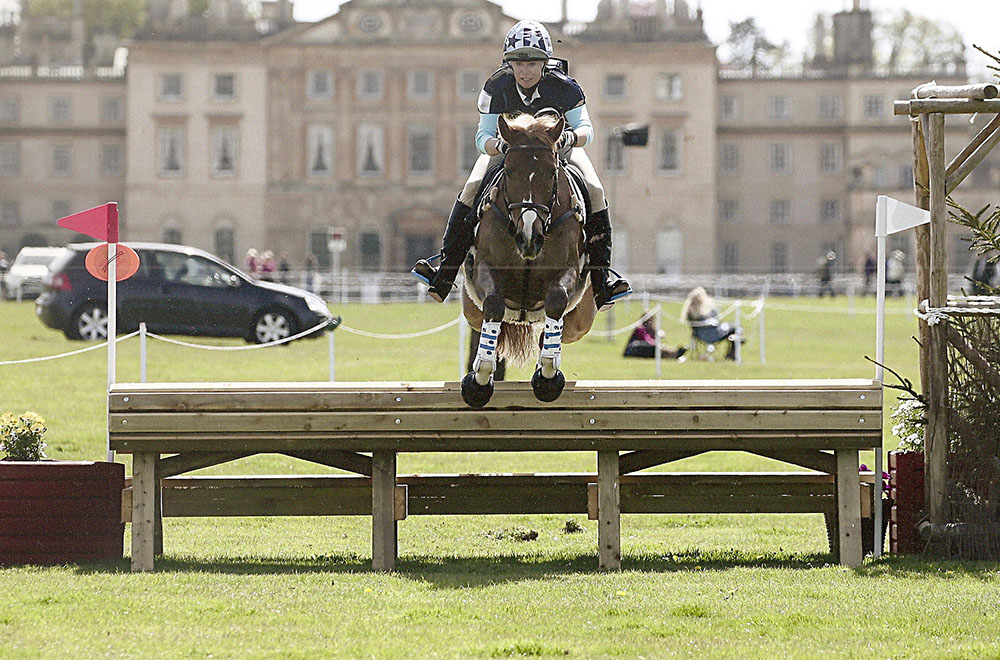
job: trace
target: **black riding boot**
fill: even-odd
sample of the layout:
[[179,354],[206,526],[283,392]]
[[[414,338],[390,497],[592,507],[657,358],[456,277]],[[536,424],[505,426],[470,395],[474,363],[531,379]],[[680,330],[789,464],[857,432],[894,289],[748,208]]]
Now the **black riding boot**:
[[[611,229],[608,208],[589,215],[585,223],[584,228],[587,238],[587,251],[591,281],[596,305],[599,310],[610,307],[615,301],[631,293],[632,289],[626,280],[610,269],[612,245]],[[616,277],[610,277],[612,272]]]
[[473,244],[475,237],[475,220],[471,208],[460,201],[456,201],[448,221],[443,240],[440,266],[436,269],[429,263],[434,258],[421,260],[416,263],[411,272],[428,283],[430,297],[438,302],[443,302],[450,293],[459,270]]

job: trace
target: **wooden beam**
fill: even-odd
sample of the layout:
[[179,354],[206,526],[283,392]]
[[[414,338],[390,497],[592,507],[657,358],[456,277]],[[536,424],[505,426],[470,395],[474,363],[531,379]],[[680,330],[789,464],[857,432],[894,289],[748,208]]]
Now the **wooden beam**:
[[[911,119],[914,159],[914,188],[915,206],[926,210],[930,210],[929,191],[929,170],[925,139],[927,115]],[[930,225],[925,224],[915,227],[916,254],[917,301],[928,300],[930,293]],[[919,372],[922,392],[928,392],[929,380],[927,369],[930,359],[930,336],[928,323],[918,322],[919,356]]]
[[836,471],[836,460],[833,454],[819,450],[779,450],[754,450],[752,453],[784,462],[833,475]]
[[377,571],[394,571],[397,554],[397,525],[395,517],[396,452],[381,450],[373,453],[372,495],[372,541],[373,569]]
[[598,454],[598,514],[599,570],[619,570],[621,566],[620,527],[619,459],[619,451],[601,450]]
[[133,455],[132,539],[131,571],[136,572],[152,571],[154,567],[154,513],[156,484],[154,470],[156,454],[140,452]]
[[698,455],[705,452],[701,450],[640,450],[622,454],[619,458],[619,474],[626,474],[661,465],[692,456]]
[[895,101],[893,109],[894,115],[911,115],[935,113],[942,114],[964,114],[987,113],[991,114],[1000,112],[1000,99],[982,100],[948,99],[912,99],[908,101]]
[[[993,128],[992,132],[984,138],[981,144],[975,149],[973,153],[962,160],[951,174],[946,176],[946,194],[951,194],[964,179],[988,156],[991,151],[1000,141],[1000,114],[998,114],[990,124]],[[953,160],[953,165],[958,159]]]
[[[930,351],[928,404],[928,422],[925,432],[925,493],[930,522],[937,527],[946,523],[948,433],[948,387],[947,344],[946,322],[930,326]],[[947,305],[947,222],[945,160],[945,119],[943,114],[935,113],[928,116],[928,152],[931,225],[930,274],[929,307],[938,308]]]
[[281,452],[288,456],[331,467],[367,476],[372,476],[372,458],[364,454],[348,451],[326,450],[298,450]]
[[915,88],[912,93],[914,98],[921,99],[935,98],[942,99],[968,99],[983,100],[996,98],[998,94],[998,86],[992,83],[978,83],[967,85],[958,85],[950,86],[925,83]]
[[858,452],[854,450],[836,450],[837,467],[836,484],[837,494],[839,557],[840,564],[854,567],[862,565],[863,555],[861,532],[861,516],[860,491],[858,477]]
[[157,463],[157,474],[159,479],[168,478],[196,470],[239,459],[253,454],[253,452],[190,452],[162,458]]
[[950,178],[955,171],[993,132],[996,128],[1000,127],[1000,114],[998,114],[967,144],[960,153],[953,158],[946,168],[946,176]]

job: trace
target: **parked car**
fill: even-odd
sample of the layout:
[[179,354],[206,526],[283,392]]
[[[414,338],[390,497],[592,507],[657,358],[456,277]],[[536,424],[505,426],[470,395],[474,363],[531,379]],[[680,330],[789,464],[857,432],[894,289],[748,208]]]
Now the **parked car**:
[[[255,280],[214,256],[196,248],[165,244],[129,242],[138,255],[140,263],[137,273],[117,284],[118,330],[123,333],[135,330],[144,321],[149,331],[161,334],[244,338],[247,342],[266,343],[282,339],[322,324],[326,326],[307,336],[318,336],[335,324],[326,303],[317,295],[291,286]],[[85,256],[96,243],[70,244],[52,265],[45,283],[45,292],[36,300],[36,314],[45,325],[63,331],[69,339],[101,340],[107,338],[107,283],[92,276],[85,268]]]
[[43,281],[49,270],[49,266],[65,249],[60,247],[25,247],[20,250],[4,277],[3,284],[5,297],[10,299],[21,298],[35,298],[43,292]]

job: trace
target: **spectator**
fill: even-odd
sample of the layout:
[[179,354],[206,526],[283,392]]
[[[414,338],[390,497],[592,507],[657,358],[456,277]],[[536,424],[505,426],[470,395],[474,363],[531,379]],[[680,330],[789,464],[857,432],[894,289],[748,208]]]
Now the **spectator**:
[[256,279],[259,275],[259,270],[260,262],[257,250],[254,248],[247,249],[245,260],[247,274]]
[[279,281],[283,284],[290,284],[290,266],[288,260],[288,256],[287,252],[283,251],[279,255],[278,265]]
[[264,281],[273,282],[275,281],[276,264],[273,252],[269,250],[267,250],[260,255],[260,279]]
[[905,272],[905,264],[904,266],[905,253],[897,249],[892,252],[887,260],[886,269],[886,295],[903,296],[903,289],[902,282]]
[[819,282],[819,288],[818,295],[821,299],[827,292],[831,297],[835,297],[835,292],[831,284],[833,273],[833,266],[836,259],[836,253],[831,250],[817,260],[817,275]]
[[867,252],[865,258],[863,267],[864,285],[864,291],[867,293],[872,291],[871,285],[877,271],[877,265],[875,257],[871,252]]
[[315,255],[311,253],[306,256],[303,285],[305,289],[316,294],[317,280],[317,259]]
[[680,319],[689,325],[695,338],[708,344],[715,344],[726,339],[730,341],[725,359],[736,360],[736,342],[742,343],[742,329],[720,321],[719,312],[713,298],[709,296],[703,287],[696,287],[688,295],[682,307]]
[[[654,358],[657,341],[657,332],[651,316],[645,320],[635,328],[624,350],[624,357]],[[686,347],[672,347],[661,345],[661,355],[669,359],[680,359],[686,352]]]

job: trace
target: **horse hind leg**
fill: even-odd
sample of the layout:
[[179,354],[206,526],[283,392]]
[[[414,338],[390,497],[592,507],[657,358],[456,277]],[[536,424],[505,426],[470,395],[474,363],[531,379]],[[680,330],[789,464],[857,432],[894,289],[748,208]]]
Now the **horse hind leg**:
[[559,397],[565,386],[565,378],[560,369],[563,325],[562,319],[555,319],[546,315],[544,330],[541,339],[541,347],[538,362],[531,380],[533,391],[537,399],[544,402],[550,402],[555,400]]
[[480,332],[480,341],[471,371],[462,379],[462,393],[463,399],[469,406],[478,408],[486,405],[494,393],[494,381],[493,376],[497,366],[497,348],[500,334],[501,322],[483,320]]

